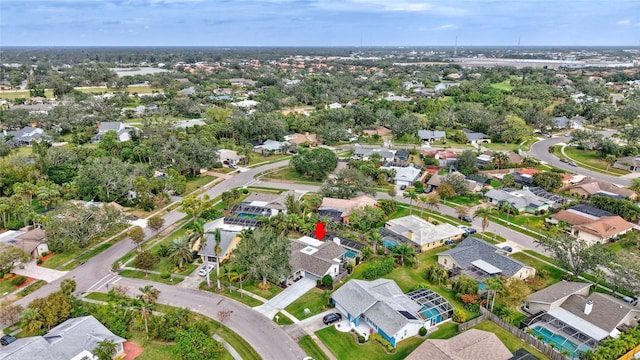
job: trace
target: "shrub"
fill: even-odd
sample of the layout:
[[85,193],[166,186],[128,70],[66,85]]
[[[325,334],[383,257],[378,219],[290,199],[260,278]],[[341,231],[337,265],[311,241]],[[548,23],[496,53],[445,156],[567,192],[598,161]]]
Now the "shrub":
[[170,278],[171,274],[171,273],[167,271],[163,271],[160,276],[162,279],[166,279]]
[[361,261],[360,256],[356,256],[355,259],[355,265],[357,266],[360,262]]
[[361,335],[359,335],[358,338],[358,342],[361,343],[365,343],[366,341],[365,337]]
[[464,307],[465,309],[472,312],[478,313],[480,312],[480,308],[479,304],[475,303],[468,303],[464,305]]
[[17,276],[11,280],[11,284],[14,286],[19,286],[23,284],[27,281],[27,277],[23,276]]
[[474,304],[478,302],[479,296],[476,294],[461,294],[460,297],[461,302],[466,305],[467,304]]
[[455,322],[462,323],[466,321],[466,316],[465,312],[460,309],[454,309],[453,315],[452,316],[452,320]]
[[160,257],[166,257],[169,255],[170,251],[169,247],[167,245],[163,244],[161,244],[160,246],[159,244],[156,254]]
[[38,258],[36,262],[38,264],[36,265],[41,265],[43,262],[44,261],[40,258]]
[[243,195],[244,193],[245,195],[249,193],[249,190],[246,188],[244,188],[241,190]]
[[363,277],[368,280],[376,279],[386,275],[392,272],[394,267],[394,263],[395,263],[393,258],[390,257],[383,260],[380,264],[376,265],[369,266],[363,273]]
[[42,257],[46,257],[49,253],[48,251],[43,251],[45,252],[42,252],[40,256]]
[[322,280],[322,285],[326,287],[331,287],[333,284],[333,279],[330,274],[329,276],[328,274],[324,276],[323,275],[321,282]]
[[353,266],[350,262],[346,267],[348,274],[351,274],[353,270]]
[[386,249],[383,247],[381,246],[377,248],[377,255],[384,255],[386,253]]
[[370,340],[374,340],[374,341],[379,343],[380,344],[390,353],[395,352],[395,348],[385,339],[378,333],[374,333],[369,336]]
[[428,331],[427,330],[425,327],[421,327],[419,330],[419,335],[422,336],[426,336]]

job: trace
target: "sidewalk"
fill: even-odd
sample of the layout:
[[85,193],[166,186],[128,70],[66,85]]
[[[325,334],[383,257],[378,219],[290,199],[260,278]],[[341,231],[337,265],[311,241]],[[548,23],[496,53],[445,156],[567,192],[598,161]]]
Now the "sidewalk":
[[14,273],[20,275],[46,281],[48,284],[56,280],[65,276],[69,271],[63,271],[51,269],[43,267],[37,265],[36,260],[31,261],[31,262],[24,264],[24,268],[20,269],[19,267],[14,267]]

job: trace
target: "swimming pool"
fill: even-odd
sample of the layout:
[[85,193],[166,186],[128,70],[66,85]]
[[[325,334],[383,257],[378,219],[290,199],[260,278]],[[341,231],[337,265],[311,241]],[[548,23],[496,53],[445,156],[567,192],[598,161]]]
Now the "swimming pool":
[[346,257],[351,259],[355,258],[358,254],[357,252],[353,250],[347,249],[345,255]]
[[421,314],[427,319],[431,320],[432,326],[442,322],[442,317],[439,311],[435,308],[431,308],[424,306],[420,313]]
[[386,248],[390,249],[394,248],[397,244],[393,241],[389,240],[383,240],[383,244]]
[[486,283],[482,282],[478,283],[478,288],[480,291],[485,290],[488,288]]
[[567,350],[572,358],[574,358],[578,356],[580,352],[589,350],[589,348],[583,345],[577,346],[562,335],[554,333],[548,329],[541,326],[537,326],[533,328],[533,333],[537,338],[540,334],[543,338],[543,341],[555,345],[557,349],[561,350]]

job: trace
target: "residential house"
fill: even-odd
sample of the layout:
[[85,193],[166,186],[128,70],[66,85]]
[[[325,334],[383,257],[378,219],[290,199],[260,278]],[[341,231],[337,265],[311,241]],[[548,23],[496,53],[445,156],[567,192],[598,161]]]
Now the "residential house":
[[529,186],[533,184],[533,176],[534,174],[542,172],[542,171],[537,169],[531,168],[525,168],[512,172],[512,175],[515,182],[521,184]]
[[426,184],[427,184],[429,190],[432,191],[438,188],[443,180],[444,176],[434,173],[429,179]]
[[620,236],[630,231],[634,228],[634,225],[625,220],[619,216],[610,216],[608,217],[603,217],[595,221],[588,223],[579,224],[572,227],[572,234],[578,238],[592,244],[598,243],[603,244],[611,240],[616,239]]
[[272,217],[277,215],[280,213],[286,213],[286,207],[285,203],[288,196],[292,196],[297,200],[302,196],[294,190],[290,190],[280,194],[262,193],[254,192],[250,194],[243,200],[241,204],[237,205],[232,208],[231,213],[234,217],[241,218],[268,217]]
[[445,90],[451,87],[457,86],[461,86],[459,82],[443,82],[435,85],[434,88],[435,93],[439,95],[440,94]]
[[116,349],[114,358],[124,358],[124,344],[126,340],[114,334],[91,315],[70,319],[53,328],[46,335],[21,338],[6,346],[0,347],[0,360],[35,360],[68,359],[74,360],[87,358],[93,359],[93,351],[101,341],[110,341],[114,343]]
[[260,104],[258,101],[252,100],[241,100],[243,101],[233,102],[230,104],[233,105],[233,106],[241,108],[246,110],[255,108],[256,106]]
[[294,133],[289,134],[285,136],[285,140],[291,144],[296,146],[304,144],[307,144],[312,147],[321,144],[321,142],[318,138],[316,134],[312,134],[305,132],[304,134]]
[[110,131],[114,131],[116,133],[118,141],[122,142],[131,140],[131,134],[137,131],[136,128],[133,127],[121,122],[100,122],[97,124],[98,128],[98,133],[90,140],[94,143],[99,142],[106,133]]
[[254,86],[257,82],[253,80],[249,79],[241,78],[232,78],[228,80],[232,86],[246,87],[250,87]]
[[524,305],[524,309],[531,314],[524,324],[532,330],[543,328],[552,333],[557,333],[575,344],[580,345],[578,350],[585,351],[598,346],[600,341],[608,337],[616,338],[626,329],[637,326],[640,315],[640,310],[634,306],[609,295],[596,292],[590,294],[590,288],[592,284],[575,282],[562,281],[529,295]]
[[338,109],[342,108],[342,105],[339,103],[335,102],[333,103],[332,103],[328,105],[327,104],[327,109]]
[[418,136],[422,141],[426,143],[446,141],[446,133],[445,131],[423,130],[419,130],[418,132]]
[[553,206],[557,204],[554,201],[545,199],[536,195],[528,189],[516,190],[508,188],[504,188],[500,189],[491,189],[484,194],[489,203],[499,207],[508,205],[519,212],[523,212],[534,213],[543,211],[547,211]]
[[406,357],[405,360],[466,360],[470,359],[477,360],[509,360],[513,358],[513,354],[509,350],[494,333],[473,328],[448,339],[428,339],[425,341]]
[[291,145],[285,141],[282,142],[274,140],[269,139],[260,144],[261,143],[254,144],[253,151],[265,154],[270,154],[272,153],[277,154],[284,153],[288,150]]
[[362,209],[366,206],[376,206],[377,202],[375,199],[367,195],[362,195],[351,199],[323,198],[321,206],[318,209],[318,213],[320,217],[327,217],[336,222],[341,222],[345,224],[349,224],[349,214],[355,209]]
[[509,163],[517,165],[522,163],[524,160],[524,158],[520,155],[516,153],[513,151],[508,151],[506,152],[508,159],[509,157]]
[[55,107],[51,104],[37,103],[33,103],[31,104],[24,104],[16,105],[10,108],[11,111],[20,110],[24,110],[28,111],[29,115],[35,115],[39,114],[46,115]]
[[589,177],[585,177],[581,182],[566,189],[570,194],[579,196],[586,198],[597,195],[606,196],[617,198],[628,198],[632,200],[637,200],[638,196],[634,191],[625,188],[619,187],[611,183],[598,180]]
[[456,241],[461,239],[464,235],[465,231],[448,223],[444,223],[435,225],[417,216],[410,215],[405,217],[389,220],[379,231],[383,238],[384,245],[388,247],[393,247],[402,244],[408,244],[414,247],[417,252],[422,252],[427,250],[445,245],[447,241]]
[[0,243],[6,245],[13,246],[19,248],[34,258],[40,257],[43,253],[48,251],[48,246],[45,240],[45,234],[43,229],[39,228],[28,231],[18,230],[8,230],[0,233]]
[[286,281],[288,286],[299,279],[304,277],[313,279],[314,281],[320,279],[326,275],[330,275],[334,279],[340,275],[345,273],[344,265],[346,261],[346,249],[336,242],[332,241],[321,241],[308,236],[304,236],[296,240],[291,240],[291,251],[290,262],[293,276]]
[[396,166],[384,166],[379,169],[389,170],[393,170],[396,174],[393,180],[394,184],[401,186],[404,185],[408,186],[412,186],[420,177],[422,170],[413,166],[406,166],[402,167]]
[[438,150],[426,151],[422,153],[423,157],[433,157],[439,161],[439,166],[444,167],[449,167],[454,166],[458,159],[458,154],[450,150],[445,149],[443,150]]
[[181,129],[185,129],[196,126],[202,126],[206,125],[206,122],[202,119],[189,119],[187,120],[180,120],[173,124],[173,127],[176,129],[180,128]]
[[363,128],[362,132],[366,135],[371,137],[375,135],[382,137],[383,136],[387,136],[392,134],[391,130],[383,126],[378,126],[376,127],[371,127]]
[[373,154],[378,154],[383,162],[393,162],[395,155],[395,151],[389,149],[384,147],[376,148],[367,148],[360,146],[356,145],[352,158],[358,160],[369,160]]
[[[203,228],[205,232],[204,237],[205,242],[196,242],[194,245],[194,250],[198,251],[198,254],[204,262],[206,256],[207,262],[222,263],[228,260],[231,256],[241,240],[240,233],[243,229],[250,229],[254,226],[245,226],[229,222],[225,222],[226,218],[220,218],[204,224]],[[220,232],[220,242],[216,243],[216,232]]]
[[407,163],[410,159],[410,154],[409,150],[405,149],[401,149],[397,150],[394,156],[394,161],[402,163]]
[[617,158],[613,166],[615,168],[624,170],[632,172],[640,172],[640,156],[629,156],[627,157]]
[[508,256],[504,250],[494,245],[471,236],[465,239],[454,248],[438,253],[438,263],[453,274],[465,274],[479,281],[483,281],[489,277],[500,276],[523,279],[531,278],[535,275],[536,269],[528,265],[526,265]]
[[224,163],[225,161],[229,163],[230,164],[235,164],[239,162],[240,160],[244,158],[244,156],[239,154],[235,151],[234,150],[222,149],[217,149],[216,152],[220,161]]
[[418,334],[420,328],[426,325],[426,320],[419,314],[423,310],[423,306],[414,301],[402,292],[398,285],[393,280],[385,279],[380,279],[372,281],[349,280],[332,294],[332,300],[335,305],[336,310],[340,311],[357,331],[367,338],[370,333],[377,332],[395,348],[398,342]]
[[492,152],[487,152],[481,154],[476,157],[476,163],[481,166],[492,162],[493,159]]
[[585,118],[579,116],[575,116],[569,120],[565,115],[561,117],[554,117],[552,120],[554,129],[564,130],[567,129],[584,129]]
[[467,142],[474,144],[486,143],[490,143],[491,139],[486,134],[479,132],[475,132],[468,129],[462,129],[467,139]]
[[48,140],[49,138],[44,132],[41,128],[26,126],[19,130],[11,131],[3,131],[0,135],[0,140],[4,140],[9,138],[8,142],[11,146],[18,147],[31,145],[35,141]]

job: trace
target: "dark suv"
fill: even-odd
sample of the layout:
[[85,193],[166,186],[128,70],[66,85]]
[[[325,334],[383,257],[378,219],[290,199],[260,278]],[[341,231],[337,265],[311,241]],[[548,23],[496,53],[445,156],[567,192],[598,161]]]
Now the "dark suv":
[[342,319],[342,315],[338,313],[330,313],[332,314],[325,315],[323,318],[323,323],[326,325],[328,325],[341,320]]
[[462,215],[458,217],[460,220],[471,223],[472,222],[472,218],[470,216],[466,215]]
[[5,335],[0,338],[0,343],[3,347],[4,346],[11,344],[12,342],[16,341],[16,338],[14,336],[10,335]]

